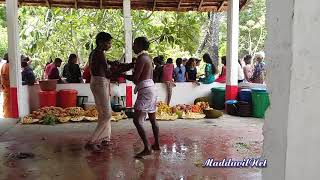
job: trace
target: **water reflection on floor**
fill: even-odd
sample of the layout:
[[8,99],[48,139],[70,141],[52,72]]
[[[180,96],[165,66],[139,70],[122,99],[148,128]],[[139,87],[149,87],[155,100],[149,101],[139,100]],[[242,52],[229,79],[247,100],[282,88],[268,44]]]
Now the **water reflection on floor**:
[[[256,119],[239,119],[227,116],[225,118],[208,122],[202,120],[196,121],[160,122],[161,142],[161,151],[157,151],[143,159],[133,159],[134,154],[141,150],[141,142],[130,120],[120,122],[112,124],[113,128],[112,145],[102,153],[91,153],[83,148],[86,139],[94,128],[95,124],[82,123],[51,126],[18,126],[0,137],[0,179],[39,179],[43,180],[50,179],[86,180],[95,179],[147,179],[189,179],[216,179],[220,180],[239,179],[261,179],[261,170],[252,168],[231,169],[227,168],[205,168],[201,167],[204,160],[210,157],[217,159],[232,158],[241,160],[246,157],[260,157],[262,145],[262,136],[261,132],[262,122]],[[23,159],[14,158],[13,153],[28,152],[33,153],[36,157]],[[150,141],[153,141],[150,126],[147,125]],[[241,147],[237,144],[246,144]]]

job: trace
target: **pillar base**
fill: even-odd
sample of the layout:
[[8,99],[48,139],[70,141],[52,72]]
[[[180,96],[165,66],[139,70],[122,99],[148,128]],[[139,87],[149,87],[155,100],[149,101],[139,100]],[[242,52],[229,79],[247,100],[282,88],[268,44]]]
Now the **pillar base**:
[[236,85],[226,85],[226,95],[225,99],[228,100],[236,100],[238,95],[238,86]]
[[126,107],[128,108],[132,108],[133,104],[133,88],[132,86],[127,84],[126,89]]
[[11,112],[11,118],[19,118],[18,103],[17,92],[17,88],[15,87],[11,87],[10,90],[10,96]]

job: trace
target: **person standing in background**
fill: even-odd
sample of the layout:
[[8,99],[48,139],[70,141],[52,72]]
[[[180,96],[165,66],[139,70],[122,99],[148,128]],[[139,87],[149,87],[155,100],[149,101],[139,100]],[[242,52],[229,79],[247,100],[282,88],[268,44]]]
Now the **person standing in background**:
[[50,57],[50,61],[46,63],[46,64],[44,68],[42,79],[48,79],[48,73],[51,68],[52,65],[53,67],[53,62],[51,58]]
[[197,84],[198,85],[200,84],[197,81],[197,73],[196,62],[194,58],[190,58],[187,63],[186,66],[186,81],[188,82],[192,82]]
[[28,58],[24,58],[26,59],[22,60],[21,64],[22,70],[21,74],[22,78],[22,85],[30,85],[28,86],[34,85],[35,81],[36,83],[36,78],[34,74],[32,69],[30,67],[28,61],[29,63]]
[[153,64],[155,65],[153,72],[153,81],[156,83],[160,83],[161,81],[163,70],[163,62],[162,57],[158,56],[159,57],[155,57],[153,60]]
[[246,82],[250,82],[250,80],[253,74],[252,60],[252,56],[248,54],[248,56],[247,54],[244,58],[245,66],[243,68],[245,80]]
[[226,81],[226,56],[222,56],[224,57],[221,57],[221,62],[223,65],[222,70],[221,68],[221,72],[219,76],[216,80],[216,82],[223,83],[227,82]]
[[173,60],[172,58],[168,58],[166,63],[163,67],[162,80],[163,83],[165,83],[167,91],[167,105],[170,105],[172,94],[172,88],[176,86],[175,85],[173,81],[173,75],[174,69]]
[[65,77],[67,82],[70,83],[80,83],[82,82],[81,71],[79,65],[77,64],[78,60],[77,55],[75,54],[70,54],[68,61],[68,62],[64,67],[62,76]]
[[250,80],[251,80],[251,82],[255,83],[264,84],[265,68],[264,57],[264,53],[257,53],[255,57],[255,58],[257,62],[257,64],[255,65],[253,74]]
[[11,110],[10,93],[10,87],[9,70],[9,63],[8,54],[5,54],[4,59],[5,61],[6,59],[6,63],[2,65],[1,72],[1,83],[3,91],[3,114],[4,118],[10,118],[11,116]]
[[206,52],[203,56],[203,59],[206,64],[205,69],[205,77],[200,79],[200,83],[201,82],[205,84],[210,84],[214,82],[215,80],[215,75],[217,70],[215,65],[214,65],[212,60],[209,54],[207,53]]
[[243,82],[245,78],[243,69],[242,64],[240,58],[238,61],[238,83],[242,83]]
[[62,60],[59,58],[57,58],[55,59],[53,64],[48,66],[47,69],[48,67],[48,79],[57,79],[58,81],[58,83],[63,83],[63,82],[60,76],[59,69],[58,69],[61,65],[62,64]]
[[174,70],[174,76],[175,82],[185,82],[186,80],[185,73],[186,75],[186,69],[184,65],[183,66],[183,62],[182,58],[177,58],[176,63],[177,67]]
[[85,79],[85,83],[90,83],[91,79],[90,67],[89,66],[89,60],[84,67],[83,76],[84,81]]

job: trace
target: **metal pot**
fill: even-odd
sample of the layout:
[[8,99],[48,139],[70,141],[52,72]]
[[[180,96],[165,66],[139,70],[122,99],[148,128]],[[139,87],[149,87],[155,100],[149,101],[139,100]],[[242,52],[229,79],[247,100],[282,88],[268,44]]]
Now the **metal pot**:
[[125,110],[125,114],[126,114],[128,118],[134,118],[135,113],[134,112],[134,108],[128,108]]

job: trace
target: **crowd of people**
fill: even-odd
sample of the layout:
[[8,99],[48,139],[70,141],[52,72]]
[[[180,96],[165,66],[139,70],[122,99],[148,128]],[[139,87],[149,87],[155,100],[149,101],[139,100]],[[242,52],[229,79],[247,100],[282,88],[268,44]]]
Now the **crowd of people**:
[[[214,82],[225,83],[226,81],[226,56],[221,57],[221,69],[219,70],[208,53],[205,53],[202,58],[205,65],[203,73],[199,73],[199,67],[201,63],[201,60],[196,58],[177,58],[174,66],[174,61],[172,58],[168,58],[165,63],[163,54],[153,58],[153,81],[157,83],[165,83],[169,93],[172,91],[172,87],[175,87],[175,83],[184,82],[192,82],[198,85],[201,83],[206,84],[210,84]],[[78,65],[79,60],[76,54],[70,54],[67,62],[62,69],[62,74],[59,70],[64,61],[60,58],[56,58],[52,61],[46,64],[43,74],[43,79],[54,79],[58,80],[58,83],[90,83],[91,79],[91,74],[88,61],[82,68]],[[238,83],[245,82],[264,84],[265,71],[264,52],[259,52],[253,58],[250,54],[246,55],[238,61]],[[22,79],[23,85],[33,85],[36,81],[36,77],[31,67],[30,66],[31,62],[30,58],[22,55],[21,57]],[[109,64],[115,64],[115,62],[108,61]]]
[[[185,59],[179,58],[176,59],[176,66],[174,66],[172,58],[168,58],[164,63],[164,56],[160,55],[154,58],[153,59],[154,66],[153,75],[153,81],[159,83],[165,83],[167,90],[167,104],[169,105],[171,100],[172,92],[172,88],[176,86],[175,82],[192,82],[198,85],[201,83],[206,84],[210,84],[214,82],[225,83],[226,81],[227,68],[226,65],[226,56],[221,57],[221,69],[219,72],[217,67],[208,53],[203,54],[203,60],[205,64],[204,73],[199,73],[198,69],[201,62],[201,60],[194,58]],[[262,52],[256,54],[254,58],[255,62],[253,65],[252,61],[253,57],[250,55],[246,55],[238,61],[238,83],[247,82],[264,84],[265,69],[264,56]]]
[[[198,69],[197,69],[200,64],[201,60],[194,58],[185,59],[179,58],[176,59],[176,66],[173,65],[173,58],[168,58],[166,62],[164,62],[164,56],[160,55],[154,58],[153,57],[154,67],[153,80],[158,83],[177,82],[190,82],[208,84],[215,82],[225,83],[226,79],[226,56],[221,57],[221,68],[220,72],[208,53],[203,54],[203,60],[205,64],[204,73],[199,74]],[[264,84],[265,69],[264,56],[263,52],[259,53],[255,54],[254,58],[255,62],[253,64],[253,57],[249,54],[238,60],[238,82],[248,82]]]

